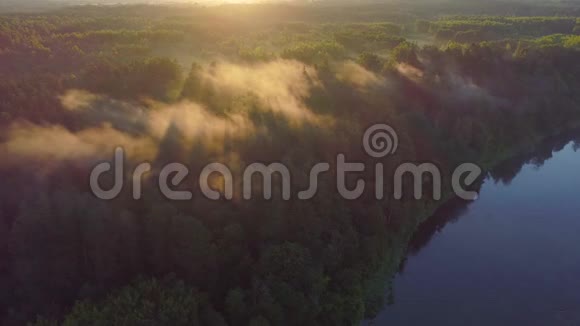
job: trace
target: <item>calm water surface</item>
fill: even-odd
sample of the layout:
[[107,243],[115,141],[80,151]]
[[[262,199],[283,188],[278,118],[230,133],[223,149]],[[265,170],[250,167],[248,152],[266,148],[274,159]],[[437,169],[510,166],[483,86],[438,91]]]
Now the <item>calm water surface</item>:
[[557,326],[561,325],[580,326],[580,151],[576,153],[574,143],[560,142],[543,148],[532,156],[506,163],[491,174],[482,187],[479,200],[468,205],[457,202],[448,204],[418,230],[410,246],[407,259],[393,282],[393,302],[380,313],[370,325],[440,325],[444,326],[461,325]]

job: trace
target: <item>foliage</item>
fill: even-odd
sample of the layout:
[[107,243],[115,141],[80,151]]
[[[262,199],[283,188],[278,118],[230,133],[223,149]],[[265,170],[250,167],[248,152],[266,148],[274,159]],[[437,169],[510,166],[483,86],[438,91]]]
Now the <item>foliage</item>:
[[361,53],[357,59],[357,63],[369,70],[377,72],[380,71],[383,66],[383,62],[379,56],[375,54],[366,52],[362,53]]
[[[429,22],[429,32],[435,35],[440,40],[453,40],[466,43],[509,38],[527,38],[559,33],[568,34],[572,34],[576,24],[576,19],[569,17],[517,17],[495,16],[452,16]],[[424,31],[427,24],[423,22],[421,26]]]
[[[430,9],[390,12],[379,6],[309,8],[271,5],[202,7],[142,6],[87,6],[34,15],[1,15],[0,20],[0,150],[24,123],[68,134],[104,126],[131,139],[159,126],[139,123],[142,116],[169,111],[184,114],[163,132],[155,135],[157,155],[150,161],[155,174],[165,162],[177,160],[199,171],[205,162],[225,159],[237,170],[249,162],[282,162],[302,172],[318,161],[334,161],[338,152],[376,164],[361,152],[360,137],[366,127],[384,121],[396,129],[401,142],[398,154],[386,167],[388,176],[397,162],[437,162],[445,171],[466,160],[489,167],[520,147],[529,146],[550,135],[577,125],[580,119],[579,43],[575,18],[548,17],[552,10],[534,7],[541,17],[458,16],[436,19],[441,10],[425,15]],[[0,240],[2,300],[3,324],[23,324],[40,314],[38,325],[115,324],[194,325],[355,325],[381,308],[390,276],[396,272],[412,233],[436,201],[378,201],[369,193],[357,201],[344,201],[335,194],[334,178],[320,179],[319,195],[309,201],[207,201],[197,196],[190,202],[166,202],[154,181],[143,182],[144,200],[132,201],[129,194],[107,203],[87,195],[88,161],[46,162],[38,172],[34,160],[0,167]],[[280,62],[300,68],[283,95],[290,94],[305,117],[290,116],[269,107],[273,104],[289,105],[288,97],[276,98],[269,87],[280,84]],[[221,60],[243,68],[241,92],[211,84]],[[64,109],[62,95],[73,89],[88,91],[100,100],[85,110]],[[403,39],[417,17],[416,32],[434,34],[445,44],[421,46]],[[221,132],[214,145],[206,133],[190,142],[176,125],[186,122],[190,133],[212,127]],[[186,114],[191,101],[206,110],[192,118]],[[297,175],[292,186],[305,187],[308,175]],[[232,136],[226,125],[242,128],[244,136]],[[269,66],[267,78],[258,80],[258,68]],[[373,179],[372,170],[359,174],[369,185]],[[54,141],[52,150],[66,148],[67,141]],[[352,68],[352,75],[344,76],[344,59]],[[256,84],[270,91],[256,94]]]
[[[61,324],[65,326],[82,325],[197,325],[226,325],[222,317],[213,310],[205,295],[181,282],[172,280],[160,281],[152,279],[139,279],[128,286],[111,295],[101,303],[95,303],[88,301],[79,302]],[[33,325],[47,325],[47,321],[39,321]]]

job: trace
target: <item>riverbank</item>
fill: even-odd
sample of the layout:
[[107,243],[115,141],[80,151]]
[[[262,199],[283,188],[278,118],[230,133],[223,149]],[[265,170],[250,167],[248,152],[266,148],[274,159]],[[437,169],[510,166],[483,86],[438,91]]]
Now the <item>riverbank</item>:
[[489,181],[482,186],[479,199],[471,203],[452,202],[422,223],[412,238],[401,271],[393,280],[394,304],[388,306],[374,319],[375,325],[468,325],[477,326],[496,325],[500,326],[519,325],[541,326],[546,325],[578,325],[580,316],[575,308],[580,304],[580,296],[576,290],[580,281],[575,277],[580,271],[580,257],[575,249],[580,225],[577,213],[580,208],[576,195],[580,189],[580,176],[576,171],[580,162],[579,139],[577,135],[570,141],[556,138],[537,147],[534,153],[519,156],[502,164],[491,173]]
[[[400,243],[406,244],[392,247],[389,255],[385,257],[384,262],[373,278],[369,279],[367,283],[366,296],[367,307],[372,308],[366,312],[372,312],[365,315],[366,321],[362,325],[367,325],[374,315],[378,313],[377,309],[384,310],[384,305],[392,303],[393,299],[392,284],[392,280],[399,270],[401,265],[404,261],[408,250],[408,246],[417,230],[433,216],[436,212],[452,202],[459,199],[450,191],[445,191],[442,195],[442,199],[434,204],[432,202],[422,202],[415,205],[418,207],[423,207],[422,211],[413,216],[413,218],[407,219],[408,223],[395,234],[396,238],[392,242],[393,244]],[[573,136],[580,133],[580,121],[571,123],[565,130],[560,130],[551,134],[536,137],[533,142],[516,146],[511,150],[502,155],[498,156],[492,163],[485,165],[484,176],[479,182],[477,187],[478,191],[488,177],[490,172],[495,168],[517,157],[531,153],[541,144],[546,143],[555,138],[566,138],[571,140]],[[382,291],[377,291],[377,287],[381,287]]]

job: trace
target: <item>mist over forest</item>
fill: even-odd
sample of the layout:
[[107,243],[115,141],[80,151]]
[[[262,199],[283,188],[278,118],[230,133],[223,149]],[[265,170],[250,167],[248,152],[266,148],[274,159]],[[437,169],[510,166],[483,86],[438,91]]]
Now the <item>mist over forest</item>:
[[[521,166],[534,160],[527,156],[503,169],[494,169],[509,159],[541,147],[549,156],[556,145],[545,142],[580,128],[580,3],[576,1],[539,2],[422,1],[351,3],[344,1],[253,4],[116,4],[104,6],[30,0],[0,3],[0,44],[0,291],[0,325],[357,325],[378,315],[395,297],[391,280],[403,267],[407,254],[425,246],[410,240],[418,234],[430,239],[432,229],[448,223],[453,217],[429,217],[454,195],[451,187],[453,170],[463,162],[475,162],[485,173],[469,189],[478,192],[485,178],[507,185]],[[284,164],[292,173],[290,201],[282,198],[283,186],[275,176],[272,199],[258,199],[263,188],[250,189],[256,200],[243,200],[241,174],[253,162]],[[404,162],[432,162],[442,171],[443,199],[432,198],[435,177],[420,176],[425,196],[420,200],[414,199],[413,178],[404,178],[402,199],[395,199],[393,182],[378,183],[374,167],[381,162],[387,179]],[[99,163],[112,161],[117,147],[125,149],[124,188],[113,200],[100,200],[89,188],[91,170]],[[231,200],[205,198],[195,178],[212,161],[227,165],[235,177]],[[385,160],[367,155],[361,143],[367,127],[386,122],[398,135],[398,150]],[[350,161],[363,162],[367,170],[345,178],[350,188],[363,179],[369,188],[355,201],[337,194],[336,161],[341,152]],[[156,181],[167,164],[176,162],[188,167],[191,174],[173,189],[192,191],[192,199],[177,201],[166,198]],[[298,190],[308,189],[311,169],[317,162],[331,162],[328,173],[321,175],[316,196],[308,200],[298,200]],[[143,179],[141,199],[132,198],[132,170],[145,161],[152,169]],[[227,195],[225,180],[214,175],[209,183],[219,195]],[[111,175],[102,182],[104,188],[113,184]],[[384,198],[374,196],[378,186],[384,191]],[[580,146],[580,139],[569,136],[576,146]]]

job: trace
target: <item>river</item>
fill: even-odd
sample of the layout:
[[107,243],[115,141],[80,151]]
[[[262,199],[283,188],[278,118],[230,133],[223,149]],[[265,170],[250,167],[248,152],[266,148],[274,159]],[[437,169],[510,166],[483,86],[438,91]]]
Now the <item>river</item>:
[[409,245],[408,254],[393,282],[389,296],[391,301],[378,316],[366,324],[403,326],[428,325],[515,326],[519,325],[536,326],[580,325],[580,152],[569,138],[565,141],[560,139],[542,146],[536,153],[504,163],[491,173],[481,188],[479,200],[469,204],[455,200],[445,205],[432,217],[419,227]]

